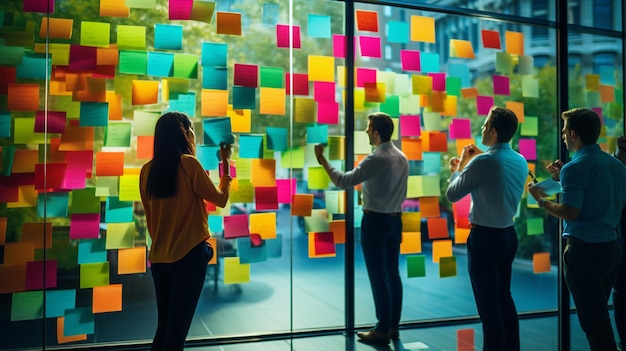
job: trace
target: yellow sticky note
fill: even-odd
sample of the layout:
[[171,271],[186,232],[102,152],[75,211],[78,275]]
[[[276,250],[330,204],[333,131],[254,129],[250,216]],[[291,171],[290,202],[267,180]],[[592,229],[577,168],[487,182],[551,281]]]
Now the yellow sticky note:
[[466,244],[470,233],[470,229],[468,228],[457,228],[459,227],[455,228],[455,233],[454,237],[455,241],[455,244]]
[[252,159],[251,162],[252,167],[251,178],[252,183],[255,187],[258,186],[275,186],[276,172],[276,163],[274,159]]
[[[49,46],[50,53],[52,56],[52,64],[55,65],[65,66],[69,65],[69,57],[70,45],[68,44],[54,43],[50,43]],[[58,83],[61,83],[63,81],[56,81]],[[51,83],[55,81],[51,81]]]
[[159,81],[137,80],[132,80],[132,105],[141,105],[154,104],[158,103]]
[[[254,187],[249,179],[238,179],[237,184],[237,189],[231,189],[230,198],[230,203],[249,203],[254,202]],[[239,177],[239,170],[237,174]]]
[[201,110],[202,116],[209,116],[213,117],[218,116],[228,116],[228,90],[223,90],[203,89],[201,95]]
[[146,26],[118,25],[117,25],[117,43],[118,49],[123,50],[146,50]]
[[254,213],[249,215],[250,227],[250,233],[254,233],[260,235],[262,239],[276,239],[276,212],[268,212],[266,213]]
[[599,91],[600,85],[600,75],[596,74],[586,74],[585,77],[585,88],[589,91]]
[[250,180],[251,178],[252,167],[251,160],[253,159],[236,159],[235,162],[236,169],[237,175],[237,179],[241,180],[244,179]]
[[408,181],[407,198],[426,197],[437,197],[441,196],[440,183],[439,185],[440,180],[439,176],[426,176],[410,175]]
[[334,62],[334,58],[327,56],[320,56],[308,55],[308,75],[309,81],[330,82],[335,82]]
[[470,59],[474,59],[475,57],[474,51],[471,42],[466,40],[450,39],[450,57],[465,58]]
[[316,118],[315,111],[315,101],[311,98],[294,98],[294,121],[298,123],[314,123]]
[[281,168],[294,168],[301,169],[304,167],[305,153],[305,149],[301,148],[295,148],[281,153],[281,163],[280,161]]
[[119,201],[141,201],[140,193],[139,188],[139,175],[124,175],[119,177]]
[[413,75],[411,79],[412,83],[412,93],[415,95],[429,95],[432,91],[432,86],[433,80],[431,76]]
[[250,264],[241,264],[239,258],[240,257],[224,257],[224,284],[235,284],[248,283],[250,280]]
[[411,40],[421,42],[435,43],[435,19],[431,17],[417,16],[411,16]]
[[80,45],[84,46],[99,47],[105,48],[109,46],[110,42],[110,23],[101,22],[81,21],[81,28]]
[[422,253],[421,236],[421,232],[409,232],[403,231],[402,236],[402,240],[400,248],[400,253],[403,254]]
[[238,110],[232,109],[232,105],[228,105],[227,112],[228,117],[230,117],[231,121],[231,128],[232,132],[237,133],[250,133],[251,129],[251,110]]
[[146,246],[134,247],[136,248],[122,249],[118,250],[118,275],[127,274],[146,273]]
[[330,179],[327,174],[323,167],[319,166],[315,166],[313,167],[308,167],[308,188],[311,189],[322,190],[327,189],[330,183]]
[[410,232],[419,232],[421,229],[421,213],[417,212],[404,212],[401,218],[403,226],[403,231]]
[[281,115],[285,114],[285,88],[276,88],[260,87],[260,102],[259,113],[264,114]]
[[126,6],[126,0],[100,0],[99,16],[103,16],[113,17],[128,18],[130,14],[130,8]]
[[434,263],[439,263],[441,257],[452,257],[452,240],[448,239],[443,240],[432,240],[432,258]]

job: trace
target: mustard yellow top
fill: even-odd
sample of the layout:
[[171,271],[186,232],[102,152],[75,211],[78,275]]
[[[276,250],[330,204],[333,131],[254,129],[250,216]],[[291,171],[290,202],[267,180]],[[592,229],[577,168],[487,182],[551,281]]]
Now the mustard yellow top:
[[210,236],[208,225],[208,214],[203,199],[208,201],[219,207],[224,207],[229,199],[231,177],[222,175],[217,189],[197,158],[191,155],[183,155],[180,160],[177,177],[177,191],[175,196],[168,198],[152,198],[147,192],[147,180],[152,161],[147,162],[142,168],[140,175],[140,193],[146,216],[148,230],[152,240],[149,257],[150,263],[168,263],[175,262],[183,258],[191,249]]

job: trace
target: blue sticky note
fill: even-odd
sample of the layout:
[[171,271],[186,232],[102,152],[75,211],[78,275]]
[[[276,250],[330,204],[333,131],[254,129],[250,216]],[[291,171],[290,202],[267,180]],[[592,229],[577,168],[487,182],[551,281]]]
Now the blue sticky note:
[[196,148],[196,156],[202,165],[204,170],[214,170],[218,169],[219,161],[220,161],[217,155],[219,150],[219,147],[215,145],[198,145]]
[[308,24],[307,31],[308,36],[312,38],[331,38],[331,21],[330,16],[311,14],[309,14],[307,24]]
[[441,153],[437,152],[423,152],[423,173],[421,173],[425,175],[432,174],[439,174],[441,171]]
[[201,65],[204,66],[223,67],[227,67],[227,44],[221,43],[203,42],[201,52]]
[[95,328],[95,320],[94,315],[91,311],[91,307],[80,307],[72,309],[66,311],[64,328],[63,335],[65,336],[69,336],[85,334],[94,334]]
[[277,233],[275,239],[271,239],[265,240],[265,244],[268,258],[280,258],[282,255],[282,247],[283,239],[282,234]]
[[68,217],[69,192],[63,192],[61,193],[42,193],[38,194],[37,205],[37,211],[38,217],[42,218],[47,217]]
[[154,49],[171,50],[182,50],[182,42],[183,30],[182,26],[178,25],[160,24],[155,24],[154,41]]
[[322,124],[324,125],[311,125],[306,127],[306,133],[307,135],[306,140],[307,144],[327,144],[328,140],[328,125]]
[[240,259],[240,263],[250,263],[263,262],[267,261],[267,249],[265,244],[263,243],[259,246],[253,247],[250,240],[250,237],[241,237],[236,239],[237,243],[238,255]]
[[246,109],[256,109],[256,88],[252,87],[234,86],[232,88],[233,95],[232,99],[233,105],[233,109],[237,110]]
[[168,112],[172,111],[181,112],[186,114],[190,116],[196,116],[196,91],[190,91],[186,93],[182,93],[170,92],[169,106],[167,110]]
[[422,175],[423,173],[423,168],[424,162],[422,161],[413,160],[409,160],[409,175]]
[[215,233],[219,233],[223,232],[223,217],[221,216],[217,216],[211,215],[208,217],[208,221],[209,229],[212,234]]
[[172,53],[154,52],[148,52],[148,63],[147,74],[151,76],[162,77],[171,77],[173,74],[174,56]]
[[78,264],[97,263],[102,263],[107,261],[107,252],[105,247],[106,241],[105,239],[82,239],[78,241]]
[[206,145],[217,145],[221,142],[232,138],[232,129],[231,125],[230,118],[226,117],[221,117],[217,118],[208,118],[203,120],[203,143]]
[[80,102],[80,111],[79,124],[81,127],[86,126],[102,126],[106,127],[108,123],[108,103],[104,102]]
[[465,64],[456,64],[452,63],[448,65],[448,77],[456,77],[461,79],[461,86],[464,88],[471,87],[470,73],[469,66]]
[[239,136],[239,152],[240,158],[262,158],[263,154],[263,135],[255,135],[245,134]]
[[120,197],[112,196],[106,198],[105,213],[105,223],[124,223],[133,221],[133,201],[120,201],[119,198]]
[[270,127],[266,127],[267,143],[267,149],[277,151],[287,151],[287,140],[288,142],[287,136],[288,130],[285,128]]
[[0,111],[0,137],[10,137],[11,135],[11,116],[10,112],[6,111]]
[[202,84],[202,88],[206,89],[227,90],[227,74],[228,72],[226,67],[218,67],[206,66],[202,68],[203,75]]
[[390,21],[387,24],[388,33],[387,38],[388,42],[393,43],[405,43],[405,44],[409,42],[409,35],[410,31],[408,22]]
[[[46,73],[50,74],[51,70],[51,60],[48,60],[44,57],[39,54],[33,55],[25,54],[22,59],[21,64],[16,66],[16,78],[37,79],[46,80]],[[46,64],[50,65],[46,71]]]
[[76,296],[76,290],[72,289],[70,290],[47,290],[45,297],[46,304],[45,309],[45,318],[52,318],[63,317],[66,309],[71,309],[75,308]]
[[422,73],[431,73],[440,72],[439,54],[434,53],[430,53],[420,52],[420,65]]

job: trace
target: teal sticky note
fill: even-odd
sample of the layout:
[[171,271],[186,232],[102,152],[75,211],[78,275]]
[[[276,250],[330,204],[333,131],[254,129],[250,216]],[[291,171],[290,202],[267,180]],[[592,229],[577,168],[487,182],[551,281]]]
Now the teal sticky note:
[[266,26],[274,27],[278,22],[279,17],[280,13],[280,8],[279,4],[267,2],[263,4],[262,15],[262,23]]
[[233,109],[237,110],[246,109],[250,109],[252,110],[256,108],[256,88],[252,87],[236,86],[232,86],[232,97]]
[[282,250],[283,238],[282,234],[278,233],[277,232],[276,237],[277,238],[265,240],[265,244],[268,258],[280,258],[282,255]]
[[439,54],[433,53],[420,52],[420,65],[422,73],[430,73],[441,72],[440,64],[439,59]]
[[232,136],[232,129],[231,125],[230,118],[223,118],[208,118],[203,120],[203,143],[206,145],[219,145],[219,143],[228,139]]
[[71,201],[70,214],[96,214],[100,212],[100,198],[95,195],[95,188],[86,188],[84,189],[74,189],[71,193]]
[[249,236],[237,238],[237,253],[239,257],[241,264],[248,263],[252,263],[263,262],[267,261],[267,250],[266,246],[263,242],[258,246],[252,246],[252,244]]
[[16,78],[32,79],[36,79],[45,80],[49,75],[51,71],[51,60],[49,60],[45,57],[40,54],[25,54],[22,59],[21,64],[16,66]]
[[67,217],[68,213],[69,193],[65,192],[59,193],[50,192],[52,193],[39,193],[37,200],[37,209],[38,217],[42,218],[47,217]]
[[205,66],[201,68],[203,73],[202,82],[202,88],[207,89],[226,90],[228,85],[228,76],[227,78],[228,71],[226,67],[219,67]]
[[455,96],[460,97],[461,95],[461,78],[455,77],[446,77],[446,94],[449,96]]
[[107,261],[107,252],[105,246],[105,239],[82,239],[78,241],[78,264],[97,263],[102,263]]
[[219,147],[215,145],[198,145],[196,148],[196,156],[202,165],[204,170],[214,170],[218,169],[219,161],[220,161],[218,156]]
[[400,100],[399,96],[395,95],[390,95],[388,96],[387,96],[384,102],[380,103],[379,107],[380,111],[386,113],[391,117],[398,118],[400,115]]
[[154,32],[154,48],[162,50],[182,50],[182,45],[183,27],[179,25],[161,24],[156,24]]
[[175,54],[174,63],[174,72],[173,76],[177,78],[183,78],[196,79],[198,76],[198,56],[191,54]]
[[310,125],[306,127],[306,131],[307,135],[306,139],[308,144],[322,144],[326,145],[328,140],[328,125]]
[[6,111],[0,111],[0,137],[10,137],[11,135],[11,116],[10,112]]
[[471,82],[470,75],[469,66],[465,64],[452,64],[452,63],[448,65],[448,77],[455,77],[461,79],[461,87],[466,88],[471,86]]
[[267,143],[267,149],[275,151],[286,151],[288,146],[287,144],[288,140],[288,132],[287,128],[270,127],[266,127]]
[[440,272],[440,278],[451,277],[457,276],[457,270],[456,257],[452,256],[454,257],[441,257],[440,260],[439,264]]
[[407,268],[407,278],[422,277],[426,276],[425,255],[415,255],[413,256],[407,256],[406,260]]
[[441,171],[441,152],[423,152],[423,175],[435,174],[439,174]]
[[278,67],[260,67],[260,83],[261,87],[284,88],[284,79],[285,75],[283,69]]
[[167,111],[175,111],[184,113],[190,116],[196,116],[196,91],[190,91],[185,93],[180,93],[170,92],[169,106]]
[[331,38],[331,20],[330,16],[312,14],[308,14],[307,31],[308,37],[313,38]]
[[240,158],[262,158],[263,154],[263,135],[258,135],[244,134],[239,136],[239,152]]
[[105,223],[116,223],[131,222],[133,219],[133,202],[129,201],[120,201],[119,198],[120,197],[112,196],[106,198],[105,211]]
[[94,315],[91,311],[91,307],[81,307],[72,309],[66,311],[64,319],[64,325],[63,336],[71,336],[85,334],[94,334],[95,330],[95,319]]
[[610,66],[599,66],[600,83],[606,85],[615,85],[615,69],[612,65]]
[[43,313],[44,291],[29,291],[27,292],[12,293],[11,310],[11,322],[20,321],[42,319],[43,317]]
[[203,41],[201,51],[201,62],[202,66],[227,67],[227,44],[222,43],[204,42]]
[[389,21],[387,24],[387,38],[388,42],[393,43],[403,43],[405,44],[409,42],[409,35],[410,31],[408,22],[393,21]]
[[108,123],[108,103],[104,102],[80,102],[80,111],[79,124],[81,127],[88,126],[97,127],[102,126],[106,127]]
[[118,67],[119,73],[126,74],[147,75],[147,70],[148,56],[146,51],[119,50],[119,63]]
[[7,145],[3,146],[2,155],[2,160],[0,171],[0,175],[7,176],[11,175],[15,156],[16,149],[17,149],[15,145]]
[[130,147],[131,138],[131,134],[132,124],[129,122],[109,121],[107,128],[105,128],[104,146],[109,147]]
[[223,231],[223,217],[221,216],[214,216],[210,215],[208,219],[208,221],[209,229],[212,234],[217,233],[219,233]]
[[45,318],[52,318],[63,317],[66,309],[71,309],[75,308],[76,298],[76,290],[72,289],[66,290],[49,290],[46,292],[45,299],[46,303],[45,310]]
[[148,59],[147,74],[151,76],[162,77],[171,77],[173,74],[174,54],[170,53],[156,52],[148,52]]

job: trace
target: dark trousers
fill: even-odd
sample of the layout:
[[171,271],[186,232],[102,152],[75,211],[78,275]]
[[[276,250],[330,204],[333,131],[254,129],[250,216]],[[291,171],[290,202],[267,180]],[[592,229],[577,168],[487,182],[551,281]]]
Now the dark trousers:
[[483,350],[488,351],[520,351],[519,330],[519,325],[516,308],[510,291],[512,268],[512,264],[518,245],[517,235],[514,227],[502,228],[476,227],[471,230],[467,241],[468,255],[468,269],[478,313],[482,321],[484,343]]
[[626,346],[626,239],[626,209],[622,212],[621,229],[622,264],[616,278],[614,286],[613,294],[614,316],[617,330],[622,347]]
[[367,213],[363,215],[361,230],[361,245],[373,295],[377,320],[376,330],[383,332],[388,332],[390,328],[397,329],[400,321],[403,295],[402,284],[399,272],[399,259],[402,230],[402,217],[376,213]]
[[617,350],[608,310],[608,302],[613,284],[622,259],[621,246],[614,240],[613,242],[593,244],[577,243],[567,245],[563,254],[564,272],[565,279],[576,306],[579,321],[582,329],[585,333],[589,343],[591,351],[613,351]]
[[157,330],[151,347],[151,351],[174,351],[183,350],[184,344],[204,283],[208,263],[210,256],[206,243],[202,242],[194,248],[180,260],[173,263],[158,263],[152,264],[151,268],[156,295],[158,318]]

